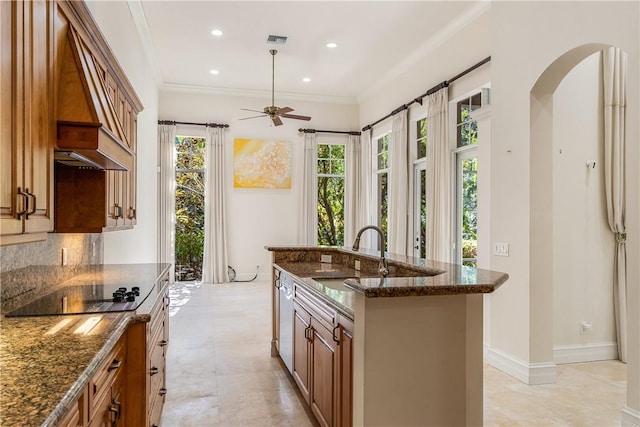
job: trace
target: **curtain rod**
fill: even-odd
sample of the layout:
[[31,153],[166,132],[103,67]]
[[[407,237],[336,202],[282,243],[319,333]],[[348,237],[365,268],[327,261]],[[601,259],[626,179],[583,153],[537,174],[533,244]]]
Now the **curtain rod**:
[[175,124],[190,125],[201,126],[217,128],[228,128],[229,126],[228,124],[208,123],[185,122],[177,121],[164,120],[160,120],[159,119],[158,124],[163,125],[177,125]]
[[406,104],[404,104],[394,110],[382,118],[362,128],[362,132],[372,129],[376,125],[398,113],[406,109],[414,103],[418,103],[422,105],[424,97],[432,94],[448,86],[456,80],[473,71],[491,60],[491,55],[470,67],[448,80],[442,82],[428,90],[423,94],[415,98]]
[[361,135],[361,132],[357,131],[337,131],[325,130],[307,129],[301,128],[297,130],[302,133],[321,133],[340,134],[357,135]]

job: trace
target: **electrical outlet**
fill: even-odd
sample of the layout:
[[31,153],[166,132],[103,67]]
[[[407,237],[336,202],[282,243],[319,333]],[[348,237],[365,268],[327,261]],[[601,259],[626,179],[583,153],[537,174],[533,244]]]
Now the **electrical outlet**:
[[62,248],[62,264],[63,266],[67,265],[68,261],[67,252],[67,248]]
[[332,261],[332,256],[330,255],[321,255],[321,263],[331,263]]
[[360,262],[359,260],[355,260],[354,267],[355,270],[360,271]]
[[508,257],[509,255],[509,243],[497,242],[495,243],[494,244],[494,255]]
[[92,255],[90,256],[95,257],[96,255],[96,247],[95,242],[92,242],[91,251]]
[[588,321],[581,321],[580,324],[580,333],[584,335],[585,334],[589,334],[592,330],[592,323]]

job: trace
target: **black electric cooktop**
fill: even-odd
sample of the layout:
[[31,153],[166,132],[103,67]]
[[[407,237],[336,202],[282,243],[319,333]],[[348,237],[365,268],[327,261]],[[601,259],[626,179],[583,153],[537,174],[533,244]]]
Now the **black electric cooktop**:
[[39,316],[60,315],[113,312],[124,311],[133,311],[146,299],[153,289],[154,285],[141,286],[125,288],[112,285],[95,284],[97,285],[69,286],[58,289],[28,304],[6,314],[7,317],[28,316]]

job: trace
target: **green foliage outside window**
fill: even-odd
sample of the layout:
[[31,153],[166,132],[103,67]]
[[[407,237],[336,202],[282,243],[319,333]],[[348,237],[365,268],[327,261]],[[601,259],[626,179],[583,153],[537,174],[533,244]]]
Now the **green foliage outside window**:
[[176,137],[176,168],[175,211],[176,215],[175,234],[176,280],[181,281],[187,281],[200,280],[202,276],[202,267],[204,240],[204,165],[205,143],[204,138],[187,137]]
[[318,202],[317,210],[318,214],[318,244],[322,246],[344,246],[344,216],[345,168],[345,146],[340,144],[318,144],[317,151],[318,164],[317,168]]

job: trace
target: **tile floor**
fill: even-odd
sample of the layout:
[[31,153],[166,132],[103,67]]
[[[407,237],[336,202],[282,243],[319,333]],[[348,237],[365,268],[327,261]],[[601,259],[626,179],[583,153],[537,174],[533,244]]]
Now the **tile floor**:
[[[270,357],[271,318],[270,313],[270,284],[259,282],[217,285],[175,284],[171,290],[170,325],[170,346],[167,359],[167,384],[168,392],[161,422],[161,427],[268,426],[313,426],[317,425],[291,378],[278,358]],[[490,426],[619,426],[626,388],[626,365],[613,361],[558,366],[558,384],[537,386],[528,386],[487,365],[484,371],[484,424]]]

